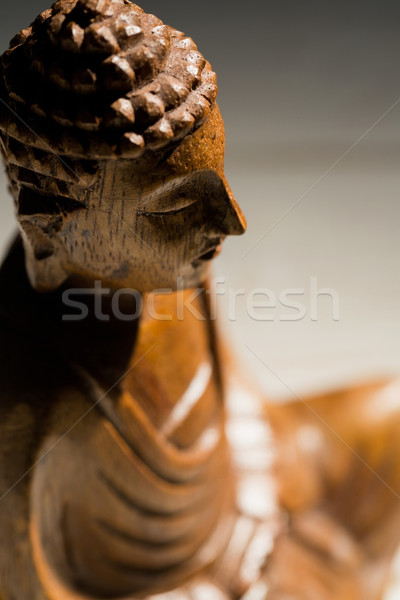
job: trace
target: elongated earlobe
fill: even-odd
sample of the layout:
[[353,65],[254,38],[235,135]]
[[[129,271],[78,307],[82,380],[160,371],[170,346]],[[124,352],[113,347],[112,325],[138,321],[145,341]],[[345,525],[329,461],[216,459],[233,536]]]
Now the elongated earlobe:
[[20,221],[21,232],[25,250],[26,262],[26,269],[31,284],[34,289],[39,292],[49,292],[55,290],[61,286],[69,276],[64,266],[65,262],[65,254],[55,240],[51,242],[40,229],[34,224],[27,221]]

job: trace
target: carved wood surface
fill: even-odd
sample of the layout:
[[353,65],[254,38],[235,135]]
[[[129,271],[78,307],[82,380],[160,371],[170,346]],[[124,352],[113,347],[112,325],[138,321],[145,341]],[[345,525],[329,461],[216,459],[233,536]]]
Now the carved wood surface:
[[[382,595],[390,562],[400,538],[399,382],[385,382],[281,406],[266,402],[254,392],[231,357],[210,314],[207,279],[210,261],[220,252],[225,236],[242,234],[247,225],[224,176],[224,128],[216,101],[215,75],[192,41],[126,0],[61,0],[15,37],[1,61],[1,145],[21,233],[0,270],[0,597],[4,600],[98,600],[102,598],[164,600],[378,600]],[[65,321],[65,294],[74,290],[88,306],[83,320]],[[143,305],[140,315],[129,321],[115,314],[114,301],[123,289],[122,314],[132,314]],[[99,282],[109,292],[87,294]]]

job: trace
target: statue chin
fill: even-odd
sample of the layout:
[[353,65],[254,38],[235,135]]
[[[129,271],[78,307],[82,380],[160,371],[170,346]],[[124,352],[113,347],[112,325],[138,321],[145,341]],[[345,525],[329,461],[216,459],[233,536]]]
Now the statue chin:
[[210,274],[211,268],[211,263],[203,263],[194,267],[190,265],[182,269],[176,277],[162,278],[162,274],[151,286],[148,282],[142,284],[135,276],[120,279],[113,277],[109,278],[101,276],[84,275],[77,277],[71,276],[63,267],[59,258],[54,255],[38,260],[30,245],[24,244],[26,269],[29,281],[33,289],[39,293],[49,293],[58,289],[69,281],[72,287],[91,287],[95,281],[101,281],[103,287],[115,291],[127,288],[135,290],[141,294],[147,294],[162,290],[166,293],[175,292],[204,286]]

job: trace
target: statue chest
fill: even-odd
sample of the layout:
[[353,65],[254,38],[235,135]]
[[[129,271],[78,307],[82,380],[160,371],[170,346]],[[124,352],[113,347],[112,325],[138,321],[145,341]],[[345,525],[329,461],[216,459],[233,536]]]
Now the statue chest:
[[42,450],[44,458],[35,470],[32,486],[32,508],[31,539],[35,564],[41,580],[49,586],[49,597],[55,597],[82,585],[94,595],[109,592],[118,596],[128,591],[152,588],[154,572],[167,573],[171,580],[180,579],[187,563],[188,573],[201,568],[194,557],[199,549],[208,544],[214,553],[228,533],[216,531],[216,539],[212,535],[218,522],[226,529],[225,519],[220,519],[222,508],[231,498],[231,487],[224,483],[228,460],[223,429],[222,402],[217,369],[211,346],[208,320],[192,315],[181,320],[172,311],[173,296],[156,309],[164,318],[156,319],[144,313],[131,361],[121,379],[109,390],[103,388],[84,368],[80,374],[85,383],[84,394],[65,391],[65,396],[58,404],[53,416],[54,427]]

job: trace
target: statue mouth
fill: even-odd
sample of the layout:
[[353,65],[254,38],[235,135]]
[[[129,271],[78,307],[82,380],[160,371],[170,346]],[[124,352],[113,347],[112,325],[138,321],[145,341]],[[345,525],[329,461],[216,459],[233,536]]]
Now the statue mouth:
[[216,244],[210,249],[203,253],[192,261],[192,266],[197,267],[202,264],[210,261],[217,257],[222,252],[223,242],[219,239]]

